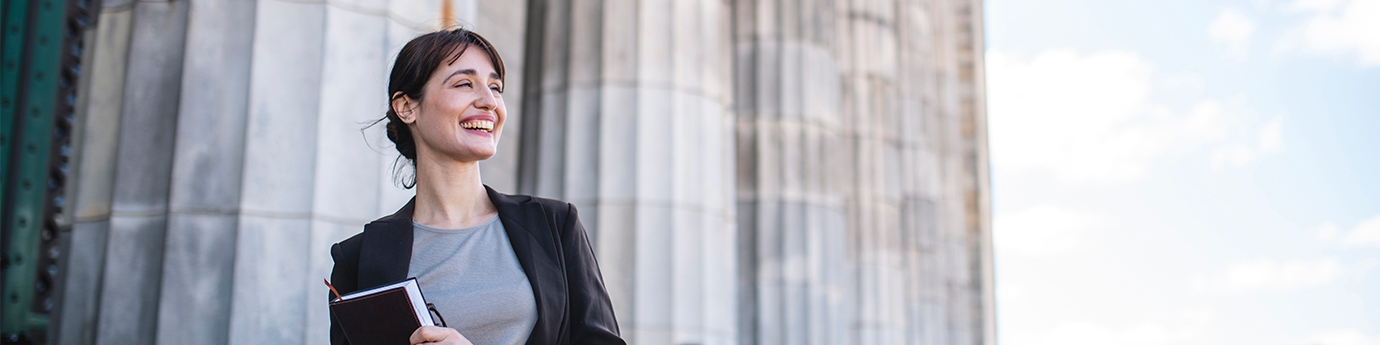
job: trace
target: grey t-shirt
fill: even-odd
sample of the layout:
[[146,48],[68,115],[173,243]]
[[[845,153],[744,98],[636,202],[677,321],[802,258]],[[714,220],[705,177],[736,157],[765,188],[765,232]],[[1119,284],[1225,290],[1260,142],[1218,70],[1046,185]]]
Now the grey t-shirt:
[[441,229],[414,223],[413,249],[408,275],[416,278],[426,300],[433,304],[448,324],[476,345],[525,344],[537,320],[537,310],[530,283],[518,261],[502,223],[495,216],[481,225],[460,229]]

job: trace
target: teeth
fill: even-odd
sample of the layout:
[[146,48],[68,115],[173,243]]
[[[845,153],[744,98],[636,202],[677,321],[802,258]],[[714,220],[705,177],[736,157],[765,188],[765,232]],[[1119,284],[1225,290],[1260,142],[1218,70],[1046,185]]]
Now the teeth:
[[471,121],[467,121],[460,124],[462,128],[475,130],[479,130],[487,132],[492,132],[494,124],[494,121],[478,120],[473,120]]

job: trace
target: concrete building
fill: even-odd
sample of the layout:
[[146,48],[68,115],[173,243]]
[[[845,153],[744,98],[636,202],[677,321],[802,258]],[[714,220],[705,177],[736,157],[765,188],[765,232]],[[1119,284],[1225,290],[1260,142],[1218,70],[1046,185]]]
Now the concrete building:
[[484,180],[498,190],[565,199],[576,203],[595,246],[625,339],[637,344],[995,344],[982,55],[981,0],[790,0],[490,1],[468,0],[104,0],[95,27],[88,31],[70,180],[72,225],[59,300],[49,337],[56,344],[326,344],[328,316],[322,279],[330,272],[329,245],[361,231],[364,223],[398,209],[410,196],[393,178],[397,155],[378,126],[366,126],[386,111],[385,80],[396,52],[413,36],[440,28],[448,15],[494,41],[507,63],[509,120],[499,155],[482,164]]

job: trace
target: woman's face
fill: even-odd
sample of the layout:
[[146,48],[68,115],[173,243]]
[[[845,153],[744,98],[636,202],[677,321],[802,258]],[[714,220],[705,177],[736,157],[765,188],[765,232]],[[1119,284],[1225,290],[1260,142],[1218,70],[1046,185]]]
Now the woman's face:
[[491,60],[483,49],[472,45],[454,63],[446,64],[450,59],[444,59],[425,86],[421,102],[405,97],[400,97],[392,104],[400,119],[411,128],[417,147],[419,160],[425,154],[431,159],[436,159],[472,162],[487,159],[494,155],[506,116],[506,109],[501,92],[504,87]]

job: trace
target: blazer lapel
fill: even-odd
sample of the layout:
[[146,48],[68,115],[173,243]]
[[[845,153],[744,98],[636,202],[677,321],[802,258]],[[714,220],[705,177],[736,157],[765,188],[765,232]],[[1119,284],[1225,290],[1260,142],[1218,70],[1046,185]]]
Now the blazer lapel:
[[413,237],[412,213],[414,208],[415,197],[394,214],[366,225],[360,251],[358,271],[358,285],[361,290],[398,282],[406,279],[410,265]]
[[561,328],[565,323],[566,290],[563,264],[553,232],[547,220],[547,215],[541,205],[530,197],[505,195],[485,186],[491,200],[498,209],[499,216],[520,264],[529,280],[536,301],[538,320],[526,344],[551,344],[556,343],[565,330]]

